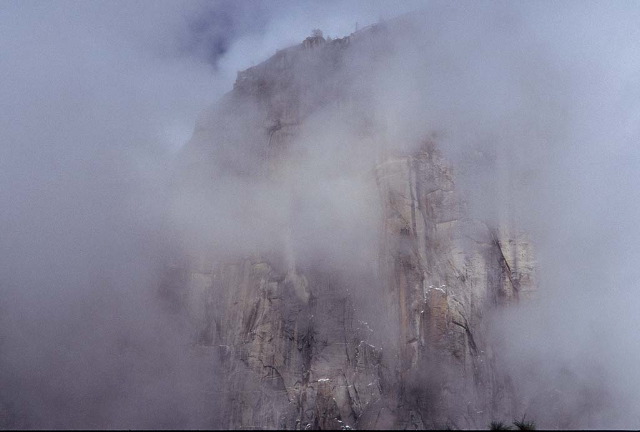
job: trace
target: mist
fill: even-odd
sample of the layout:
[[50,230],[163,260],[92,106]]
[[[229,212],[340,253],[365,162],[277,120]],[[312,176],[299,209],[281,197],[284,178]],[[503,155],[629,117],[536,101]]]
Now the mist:
[[[0,350],[0,428],[190,428],[219,427],[224,402],[217,394],[217,359],[193,347],[194,324],[157,296],[165,271],[182,248],[213,248],[215,253],[240,255],[288,247],[287,266],[307,266],[319,260],[353,279],[372,274],[378,248],[377,194],[365,178],[379,160],[379,138],[359,135],[359,125],[373,121],[377,133],[394,152],[407,152],[429,135],[451,162],[473,218],[496,224],[505,213],[530,235],[536,251],[538,288],[535,300],[491,315],[491,338],[519,396],[519,409],[541,427],[636,427],[640,419],[640,375],[634,366],[640,352],[638,307],[638,190],[633,180],[640,164],[638,87],[640,58],[637,53],[639,6],[632,2],[480,3],[405,2],[398,6],[383,2],[59,2],[6,2],[0,5],[0,101]],[[367,80],[353,87],[354,104],[312,112],[296,142],[298,149],[277,182],[265,183],[259,175],[236,175],[256,168],[263,155],[247,124],[265,127],[259,111],[244,110],[228,122],[229,135],[218,141],[250,144],[218,151],[212,171],[221,175],[214,188],[171,196],[175,170],[188,147],[209,149],[206,132],[220,127],[215,106],[233,86],[237,71],[259,64],[280,49],[299,43],[316,28],[336,39],[362,27],[415,10],[422,11],[410,26],[390,34],[381,62],[362,55],[338,70],[319,64],[317,74],[346,79],[366,69]],[[353,282],[354,297],[363,298],[361,318],[375,317],[382,307],[369,292],[375,281]],[[309,84],[310,102],[326,90]]]

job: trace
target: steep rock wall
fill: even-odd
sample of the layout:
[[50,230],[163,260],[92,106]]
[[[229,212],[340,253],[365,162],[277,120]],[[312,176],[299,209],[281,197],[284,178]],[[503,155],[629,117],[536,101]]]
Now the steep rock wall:
[[[378,135],[375,116],[365,110],[367,95],[356,81],[361,71],[345,66],[355,50],[376,59],[385,46],[385,29],[372,28],[329,43],[317,36],[298,46],[281,51],[264,63],[239,74],[234,89],[213,112],[205,114],[182,158],[176,195],[195,192],[199,200],[220,200],[230,195],[210,193],[241,181],[273,187],[289,198],[268,207],[283,207],[284,221],[273,238],[247,250],[219,246],[216,236],[200,238],[195,248],[187,241],[172,295],[182,305],[197,329],[193,343],[217,352],[225,368],[219,379],[218,401],[223,399],[228,428],[275,428],[302,429],[482,427],[493,418],[512,414],[515,406],[507,377],[496,367],[495,355],[486,339],[485,314],[493,308],[504,307],[529,295],[535,288],[533,253],[528,239],[508,219],[494,226],[472,219],[456,183],[454,171],[431,138],[401,149]],[[296,208],[308,198],[294,184],[300,179],[290,173],[308,157],[298,144],[313,113],[326,109],[339,110],[371,144],[369,163],[351,173],[377,194],[368,202],[380,215],[373,227],[361,231],[376,240],[375,260],[364,259],[373,270],[363,272],[359,263],[338,265],[319,247],[314,254],[302,253],[309,239],[287,228],[297,218]],[[217,224],[210,216],[204,224]]]

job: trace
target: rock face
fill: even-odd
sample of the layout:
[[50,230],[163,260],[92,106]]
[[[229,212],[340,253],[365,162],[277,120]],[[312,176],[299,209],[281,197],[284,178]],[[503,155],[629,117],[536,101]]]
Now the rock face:
[[508,377],[501,373],[486,335],[487,311],[526,299],[535,289],[533,255],[529,240],[507,218],[495,225],[472,219],[457,184],[454,169],[437,147],[437,138],[427,135],[418,142],[397,144],[380,126],[379,117],[370,108],[370,85],[364,65],[378,65],[393,46],[394,25],[368,27],[346,38],[329,41],[316,34],[298,46],[283,50],[262,64],[239,73],[235,87],[215,109],[204,114],[180,162],[173,211],[183,243],[181,256],[173,266],[166,294],[189,315],[196,329],[192,343],[218,353],[222,364],[216,401],[228,428],[266,428],[306,429],[483,427],[492,419],[512,415],[514,404]]

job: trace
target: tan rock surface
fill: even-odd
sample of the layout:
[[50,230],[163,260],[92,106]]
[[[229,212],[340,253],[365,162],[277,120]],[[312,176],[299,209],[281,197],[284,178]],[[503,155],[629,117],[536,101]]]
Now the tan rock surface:
[[[508,390],[508,379],[495,367],[491,347],[486,344],[484,315],[486,311],[518,301],[535,291],[534,260],[531,242],[510,223],[494,227],[472,219],[456,183],[454,169],[439,151],[435,139],[398,147],[378,136],[370,113],[353,111],[352,103],[365,97],[356,89],[354,75],[338,67],[327,77],[316,66],[328,61],[342,65],[357,48],[367,53],[370,29],[329,43],[320,37],[280,52],[262,64],[240,73],[234,89],[214,112],[202,119],[183,157],[177,195],[202,191],[200,197],[223,189],[226,181],[239,179],[288,197],[271,205],[283,211],[273,216],[276,222],[251,234],[268,239],[247,249],[217,248],[217,236],[197,235],[201,245],[190,250],[183,269],[186,310],[200,330],[194,342],[218,351],[225,367],[219,391],[230,407],[226,416],[230,428],[281,428],[298,429],[483,427],[493,416],[511,415],[512,403]],[[310,167],[308,160],[314,148],[301,148],[299,138],[315,112],[322,109],[340,110],[349,126],[360,134],[353,144],[370,146],[357,165],[348,167],[347,185],[367,185],[364,189],[378,192],[357,202],[326,202],[309,229],[336,229],[345,221],[333,213],[349,208],[370,209],[373,230],[364,222],[343,229],[346,236],[353,233],[376,240],[377,250],[359,250],[353,243],[353,262],[333,256],[329,251],[339,247],[340,236],[327,230],[328,242],[312,246],[296,223],[305,206],[317,205],[320,196],[304,196],[298,175]],[[322,224],[323,218],[337,222]],[[270,226],[276,234],[268,236]]]

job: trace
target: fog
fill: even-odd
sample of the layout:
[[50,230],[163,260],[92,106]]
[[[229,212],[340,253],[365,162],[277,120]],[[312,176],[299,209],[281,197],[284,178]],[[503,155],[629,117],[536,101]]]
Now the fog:
[[[345,110],[315,112],[301,131],[301,150],[277,185],[229,176],[208,195],[169,196],[173,166],[196,127],[207,129],[213,104],[232,88],[237,71],[259,64],[280,49],[299,43],[317,27],[333,38],[348,35],[360,27],[420,9],[424,22],[393,35],[387,60],[373,64],[357,57],[347,70],[369,70],[367,105],[384,136],[399,151],[407,151],[427,135],[436,134],[441,151],[453,162],[473,218],[496,222],[502,208],[530,235],[537,251],[539,290],[535,301],[492,315],[492,338],[521,398],[519,408],[543,427],[638,427],[640,375],[634,366],[640,353],[638,308],[638,190],[633,181],[640,162],[638,143],[640,57],[637,53],[639,5],[629,2],[504,3],[372,2],[13,2],[0,4],[0,306],[0,428],[220,427],[216,396],[216,361],[192,347],[193,325],[157,298],[158,285],[177,245],[173,223],[180,226],[183,244],[215,242],[219,251],[245,253],[285,242],[293,229],[299,241],[289,260],[325,258],[335,267],[347,261],[363,273],[374,259],[378,238],[374,228],[379,221],[368,198],[374,195],[360,175],[378,160],[371,138],[360,138],[338,117],[331,131],[324,127]],[[230,158],[224,169],[238,168],[261,159],[244,148],[223,153]],[[260,115],[246,111],[237,121],[241,127]],[[246,139],[252,132],[244,130],[235,140]],[[287,209],[297,208],[294,221]]]

